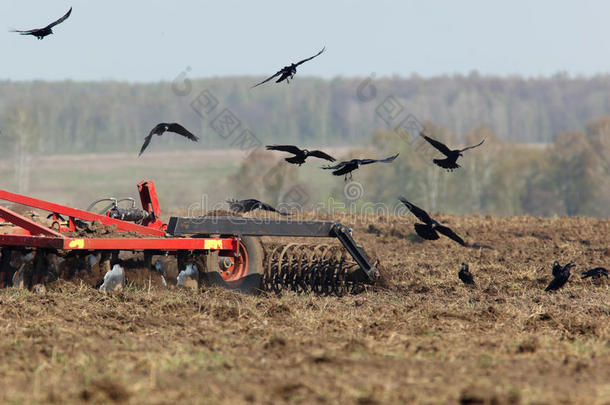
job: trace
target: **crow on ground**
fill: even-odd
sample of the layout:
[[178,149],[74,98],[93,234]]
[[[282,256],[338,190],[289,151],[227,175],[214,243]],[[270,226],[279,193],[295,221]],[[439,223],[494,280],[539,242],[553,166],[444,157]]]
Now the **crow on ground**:
[[423,223],[415,223],[414,227],[417,234],[424,239],[429,240],[435,240],[439,239],[438,232],[448,237],[463,246],[467,246],[467,244],[455,233],[448,227],[442,225],[430,217],[429,214],[422,209],[409,202],[403,197],[399,197],[399,200]]
[[570,276],[570,269],[575,266],[573,263],[567,263],[560,271],[556,271],[555,266],[553,268],[554,278],[544,290],[547,291],[557,290],[564,286],[568,280]]
[[43,28],[34,29],[30,30],[12,30],[12,32],[16,32],[22,35],[31,35],[36,37],[40,40],[49,35],[53,33],[52,28],[57,25],[65,21],[70,15],[72,11],[72,6],[66,14],[59,19],[55,21]]
[[344,180],[347,181],[348,175],[351,180],[352,178],[352,172],[357,169],[362,165],[374,163],[389,163],[393,161],[399,154],[397,154],[384,159],[353,159],[349,161],[344,161],[334,166],[323,166],[322,169],[327,169],[334,170],[332,173],[333,175],[338,176],[344,175],[345,176]]
[[597,279],[603,277],[601,276],[605,276],[607,279],[609,276],[609,271],[606,269],[602,267],[598,267],[585,271],[581,272],[581,278],[584,279],[590,277],[593,279]]
[[333,162],[337,159],[319,150],[314,150],[310,151],[306,149],[301,149],[296,146],[290,145],[269,145],[265,147],[268,150],[281,151],[290,153],[296,155],[285,159],[288,162],[294,164],[302,165],[309,156],[315,157],[323,159]]
[[253,88],[265,83],[273,79],[278,76],[281,76],[275,83],[279,83],[285,80],[287,84],[291,80],[292,80],[297,71],[297,67],[303,63],[308,61],[318,56],[325,51],[325,47],[319,52],[313,56],[302,60],[298,62],[284,67],[273,75],[259,83],[251,87]]
[[474,285],[475,283],[472,275],[469,271],[469,267],[468,264],[462,263],[462,266],[458,274],[459,279],[465,284],[470,285]]
[[466,151],[477,147],[484,143],[483,139],[479,144],[462,149],[457,149],[451,150],[444,144],[427,136],[422,133],[421,136],[434,147],[447,157],[444,159],[433,159],[433,162],[437,165],[449,171],[452,171],[460,167],[456,162],[459,157],[463,155],[461,154]]
[[195,142],[196,142],[200,139],[194,135],[181,125],[176,123],[160,123],[151,130],[149,134],[145,139],[144,144],[143,144],[139,153],[140,157],[144,151],[148,147],[154,134],[160,136],[166,132],[173,132],[183,136]]

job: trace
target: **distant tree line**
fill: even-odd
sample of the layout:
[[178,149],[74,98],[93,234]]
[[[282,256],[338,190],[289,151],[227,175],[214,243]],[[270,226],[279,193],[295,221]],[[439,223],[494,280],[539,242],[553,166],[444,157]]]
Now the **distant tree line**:
[[[19,128],[12,117],[25,114],[40,133],[32,146],[29,139],[27,149],[46,154],[137,150],[143,138],[154,125],[162,121],[178,121],[202,137],[201,148],[232,148],[231,141],[217,133],[210,125],[216,115],[227,109],[240,123],[240,128],[247,128],[263,143],[296,143],[306,145],[342,145],[366,142],[376,129],[390,129],[396,122],[385,122],[379,109],[390,97],[397,105],[397,121],[409,113],[422,122],[432,122],[463,137],[472,128],[485,124],[503,142],[551,142],[558,133],[578,130],[597,117],[610,114],[610,76],[606,75],[589,78],[575,78],[559,75],[550,78],[526,79],[518,77],[498,78],[473,74],[466,76],[343,79],[324,80],[314,78],[300,77],[289,85],[272,85],[249,89],[258,78],[248,77],[226,77],[189,81],[190,91],[177,90],[170,82],[135,84],[119,82],[0,82],[0,130],[3,142],[0,154],[12,153],[13,149],[6,145],[6,137],[15,137]],[[193,102],[204,89],[219,102],[219,107],[209,116],[203,117],[194,111]],[[167,137],[158,143],[167,149],[192,148],[176,137]]]
[[[0,164],[12,166],[19,183],[19,191],[27,189],[27,173],[37,155],[92,152],[138,151],[145,135],[158,122],[178,121],[201,137],[200,148],[235,148],[235,142],[224,131],[248,129],[262,143],[292,143],[304,146],[354,145],[353,155],[381,157],[400,152],[400,158],[390,165],[372,165],[356,173],[355,180],[363,185],[362,202],[393,204],[400,193],[429,210],[459,214],[486,213],[497,215],[583,215],[610,218],[610,76],[571,78],[559,75],[549,79],[495,78],[473,75],[431,78],[353,79],[325,80],[301,77],[288,85],[272,85],[250,90],[256,78],[221,78],[190,81],[187,91],[173,83],[134,84],[111,82],[85,83],[63,82],[0,82]],[[296,166],[278,166],[278,155],[259,150],[227,181],[245,196],[250,188],[263,186],[265,195],[256,195],[273,203],[281,203],[296,185],[310,204],[328,197],[345,201],[344,182],[339,178],[333,191],[315,188],[315,179],[304,180]],[[438,153],[413,132],[408,122],[418,124],[431,136],[454,146],[473,144],[485,139],[484,146],[467,153],[459,162],[463,167],[449,174],[430,162]],[[154,148],[174,150],[193,148],[179,136],[166,136],[155,140]],[[234,127],[216,125],[217,118],[232,116]]]

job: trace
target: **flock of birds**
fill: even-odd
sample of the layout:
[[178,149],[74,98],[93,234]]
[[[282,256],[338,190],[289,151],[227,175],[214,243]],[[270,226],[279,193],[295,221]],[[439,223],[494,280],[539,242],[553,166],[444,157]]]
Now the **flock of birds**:
[[[427,212],[408,201],[403,196],[398,198],[421,223],[415,223],[414,228],[417,235],[426,240],[439,240],[439,233],[466,247],[464,240],[448,227],[441,224],[432,218]],[[456,161],[465,151],[476,148],[482,145],[484,140],[475,145],[460,149],[450,149],[447,145],[424,134],[419,133],[426,141],[443,155],[444,159],[433,159],[433,163],[449,172],[461,167]],[[289,153],[294,156],[284,158],[288,163],[300,166],[305,163],[307,158],[312,157],[334,162],[337,160],[323,151],[302,149],[294,145],[267,145],[267,150]],[[353,172],[361,166],[376,163],[391,163],[397,158],[398,154],[381,159],[354,159],[340,162],[332,166],[323,166],[322,169],[331,170],[334,176],[344,176],[344,180],[352,179]],[[149,145],[154,135],[160,136],[168,132],[176,133],[196,143],[200,139],[179,123],[158,123],[145,138],[139,153],[140,157]],[[285,216],[290,214],[278,211],[270,205],[255,199],[228,200],[230,211],[237,213],[244,213],[259,209],[270,211]],[[294,79],[298,66],[319,56],[327,49],[325,47],[317,53],[296,63],[285,66],[269,77],[253,86],[255,88],[279,76],[275,83],[288,82]],[[564,266],[555,261],[552,268],[553,279],[545,289],[545,291],[557,290],[564,286],[570,276],[570,269],[574,267],[574,263],[569,263]],[[31,35],[41,40],[53,33],[52,28],[68,19],[73,11],[71,7],[67,13],[57,20],[42,28],[27,30],[11,30],[22,35]],[[468,264],[463,263],[458,275],[459,279],[466,285],[475,285],[474,279],[469,270]],[[583,278],[594,278],[609,277],[609,272],[605,268],[597,267],[581,273]]]

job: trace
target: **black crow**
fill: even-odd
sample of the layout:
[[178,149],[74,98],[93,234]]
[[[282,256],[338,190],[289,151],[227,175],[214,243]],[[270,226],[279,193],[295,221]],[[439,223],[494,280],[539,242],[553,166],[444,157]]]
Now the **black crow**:
[[325,51],[325,47],[319,52],[313,56],[302,60],[298,62],[284,67],[280,70],[270,77],[257,84],[251,87],[253,88],[265,83],[278,76],[281,76],[275,83],[279,83],[286,80],[287,84],[293,78],[297,71],[296,67],[303,63],[308,61],[318,56]]
[[255,199],[237,200],[231,199],[233,200],[226,200],[229,204],[231,211],[235,213],[246,213],[252,211],[256,209],[260,209],[268,211],[275,212],[283,216],[287,216],[291,214],[278,211],[270,205]]
[[429,240],[434,240],[439,239],[438,232],[448,237],[463,246],[467,246],[465,242],[448,227],[442,225],[430,217],[429,214],[422,209],[409,202],[403,197],[399,197],[399,199],[423,224],[415,222],[414,227],[417,234],[424,239]]
[[145,139],[144,143],[141,148],[139,155],[140,156],[148,146],[150,143],[152,138],[155,134],[159,136],[163,134],[167,131],[176,133],[181,135],[195,142],[196,142],[200,139],[194,135],[182,126],[176,123],[160,123],[153,128]]
[[36,37],[40,40],[49,35],[53,33],[52,28],[66,20],[70,15],[72,10],[72,6],[65,15],[59,19],[43,28],[28,30],[23,31],[19,30],[12,30],[12,32],[16,32],[22,35],[31,35]]
[[462,152],[475,148],[483,144],[484,140],[482,140],[479,144],[462,149],[451,150],[444,144],[427,136],[422,133],[421,136],[427,141],[434,147],[447,157],[444,159],[433,159],[433,162],[437,165],[449,171],[453,171],[461,166],[456,163],[458,157],[462,156]]
[[556,273],[554,278],[544,290],[547,291],[557,290],[564,286],[564,285],[568,280],[570,276],[570,268],[575,266],[574,264],[570,263],[562,267],[561,271],[556,271],[554,265],[553,272]]
[[266,146],[267,150],[281,151],[291,153],[295,155],[295,156],[284,159],[289,163],[301,165],[305,162],[306,158],[310,156],[319,158],[334,162],[336,159],[329,155],[319,150],[314,150],[310,151],[306,149],[301,149],[296,146],[290,145],[270,145]]
[[462,266],[458,274],[459,279],[465,284],[470,285],[474,285],[475,283],[472,275],[469,271],[469,267],[468,264],[462,263]]
[[327,169],[334,170],[332,173],[333,175],[338,176],[345,175],[345,181],[347,181],[348,174],[351,180],[352,176],[352,172],[360,167],[360,165],[364,165],[374,163],[389,163],[393,161],[399,154],[397,154],[384,159],[353,159],[349,161],[344,161],[334,166],[323,166],[322,169]]
[[581,272],[581,278],[584,279],[590,277],[594,279],[596,279],[600,278],[604,275],[607,279],[609,276],[609,271],[606,269],[602,267],[598,267],[585,271]]

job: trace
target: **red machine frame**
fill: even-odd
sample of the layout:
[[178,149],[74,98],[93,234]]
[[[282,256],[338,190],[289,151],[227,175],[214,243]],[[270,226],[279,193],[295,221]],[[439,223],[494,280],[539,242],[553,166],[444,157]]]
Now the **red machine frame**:
[[[129,250],[184,251],[204,250],[219,251],[222,256],[238,256],[240,242],[238,236],[219,238],[187,238],[170,236],[166,234],[167,225],[160,220],[161,212],[153,181],[142,181],[138,186],[142,208],[153,215],[141,225],[97,214],[2,190],[0,190],[0,199],[50,212],[58,229],[54,230],[39,224],[9,209],[0,206],[0,221],[4,220],[18,227],[10,234],[0,235],[0,246],[31,247],[65,250]],[[132,232],[148,237],[97,238],[93,237],[72,237],[64,233],[76,231],[76,220],[97,221],[106,226],[115,225],[117,231]],[[68,221],[60,222],[61,216],[68,217]]]

